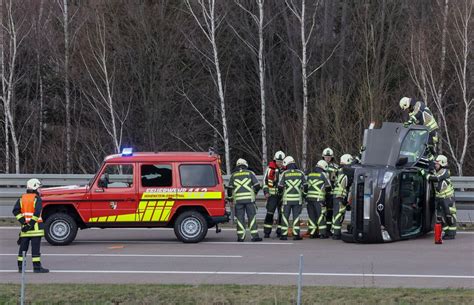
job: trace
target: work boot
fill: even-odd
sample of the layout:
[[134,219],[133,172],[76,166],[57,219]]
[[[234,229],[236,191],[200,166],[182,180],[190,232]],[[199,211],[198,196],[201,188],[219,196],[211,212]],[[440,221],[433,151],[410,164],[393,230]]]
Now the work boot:
[[330,237],[328,236],[323,234],[318,237],[321,239],[327,239]]
[[315,239],[319,237],[317,234],[312,234],[308,237],[311,239]]
[[237,242],[244,242],[244,239],[240,238],[239,239],[238,237]]
[[277,237],[280,238],[282,236],[281,231],[281,229],[277,229],[276,232]]
[[455,239],[455,236],[453,235],[446,235],[441,239],[446,240],[451,240]]
[[333,235],[332,238],[334,240],[341,240],[341,235]]
[[293,240],[302,240],[302,237],[299,235],[295,235],[293,238]]
[[38,268],[34,268],[34,273],[49,273],[49,269],[43,268],[44,267],[40,267]]
[[287,236],[283,236],[283,234],[280,238],[280,240],[287,240]]
[[253,242],[258,242],[262,241],[262,238],[257,236],[258,237],[254,237],[250,240]]
[[265,233],[264,236],[264,238],[270,238],[270,234],[269,233]]

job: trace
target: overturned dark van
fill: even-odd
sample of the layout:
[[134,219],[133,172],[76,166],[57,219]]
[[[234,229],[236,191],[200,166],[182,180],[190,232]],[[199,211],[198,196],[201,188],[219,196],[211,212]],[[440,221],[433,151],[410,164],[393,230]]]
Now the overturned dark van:
[[402,124],[384,122],[381,128],[366,129],[364,133],[364,143],[365,149],[362,154],[361,163],[354,166],[354,181],[352,187],[352,199],[351,222],[348,226],[347,232],[343,232],[342,239],[347,242],[374,243],[388,242],[418,237],[432,230],[434,223],[434,194],[430,185],[420,173],[420,169],[429,167],[429,161],[424,158],[429,136],[427,128],[420,126],[411,126],[407,128]]

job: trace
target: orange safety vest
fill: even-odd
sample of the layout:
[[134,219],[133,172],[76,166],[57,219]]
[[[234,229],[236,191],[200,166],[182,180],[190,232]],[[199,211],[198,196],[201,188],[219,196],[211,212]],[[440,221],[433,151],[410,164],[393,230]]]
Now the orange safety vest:
[[[38,195],[31,193],[26,193],[28,194],[23,194],[20,200],[21,213],[25,219],[25,222],[28,223],[32,218],[34,214],[36,202],[36,196]],[[42,221],[41,214],[37,221],[38,223]]]

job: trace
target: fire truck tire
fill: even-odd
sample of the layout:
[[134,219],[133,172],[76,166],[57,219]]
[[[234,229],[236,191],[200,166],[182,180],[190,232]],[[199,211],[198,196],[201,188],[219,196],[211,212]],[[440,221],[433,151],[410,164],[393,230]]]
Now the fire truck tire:
[[174,226],[174,231],[177,238],[181,241],[185,243],[197,243],[203,240],[207,234],[208,229],[208,225],[206,220],[200,212],[196,211],[186,211],[179,215],[176,220]]
[[45,225],[45,239],[52,245],[61,246],[70,244],[75,238],[77,233],[78,228],[77,224],[73,218],[69,215],[64,213],[57,213],[52,215],[46,220]]

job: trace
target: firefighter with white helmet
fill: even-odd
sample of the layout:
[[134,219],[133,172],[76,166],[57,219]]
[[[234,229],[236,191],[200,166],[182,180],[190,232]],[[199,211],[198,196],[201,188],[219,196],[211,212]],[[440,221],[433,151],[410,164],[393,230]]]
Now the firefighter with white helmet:
[[340,159],[340,163],[341,167],[339,168],[337,177],[335,187],[333,191],[334,199],[334,211],[337,211],[332,220],[333,226],[333,239],[341,239],[341,229],[348,203],[348,199],[353,181],[353,171],[350,166],[354,163],[354,158],[349,154],[343,154]]
[[17,200],[12,212],[21,225],[20,239],[18,240],[19,250],[17,261],[18,261],[18,271],[22,273],[23,257],[22,253],[27,252],[30,242],[32,249],[32,255],[33,269],[34,273],[46,273],[50,271],[42,267],[40,250],[41,238],[44,234],[43,221],[41,217],[42,209],[42,202],[40,194],[38,190],[41,186],[40,180],[34,178],[27,181],[27,191]]
[[286,156],[283,151],[277,151],[274,155],[273,161],[269,162],[267,169],[265,171],[263,179],[263,190],[266,200],[267,198],[266,209],[267,211],[264,222],[264,238],[269,238],[273,227],[274,215],[276,211],[278,212],[277,223],[277,237],[281,237],[281,223],[282,219],[281,204],[281,197],[278,191],[278,184],[281,174],[283,170],[283,161]]
[[248,225],[253,242],[263,241],[259,236],[258,232],[256,216],[256,202],[255,204],[256,195],[260,189],[260,185],[256,176],[253,171],[249,170],[247,161],[241,158],[236,161],[236,168],[231,176],[228,187],[228,195],[234,202],[237,227],[238,242],[244,242],[246,234],[245,215],[247,213]]
[[438,155],[435,161],[435,172],[426,176],[427,181],[434,182],[436,207],[437,221],[442,223],[444,235],[443,239],[455,239],[456,233],[456,209],[454,197],[454,188],[450,178],[450,172],[448,168],[448,161],[446,156],[442,155]]
[[[292,227],[294,240],[301,240],[299,222],[300,224],[300,216],[303,206],[303,202],[304,194],[307,190],[306,179],[304,173],[300,170],[298,168],[293,157],[288,156],[283,160],[283,164],[286,168],[282,175],[278,185],[279,191],[283,192],[282,203],[283,214],[282,219],[282,233],[281,240],[287,240],[289,228]],[[290,214],[293,214],[293,221],[291,227],[289,222]]]
[[423,101],[416,101],[416,99],[407,97],[401,98],[399,103],[400,107],[403,111],[408,111],[409,116],[409,120],[404,123],[404,126],[407,127],[413,124],[426,126],[429,132],[430,137],[429,140],[429,151],[431,155],[435,155],[437,150],[437,143],[439,142],[438,133],[439,127],[433,114],[431,111]]
[[[339,166],[335,161],[334,151],[329,147],[328,147],[323,150],[322,155],[323,159],[328,163],[328,168],[327,172],[329,179],[331,183],[331,187],[334,188],[335,187],[336,179],[339,167]],[[333,211],[333,199],[334,197],[331,191],[326,192],[325,204],[326,212],[327,212],[326,217],[326,225],[327,227],[326,234],[329,235],[331,234],[332,223]]]
[[309,218],[308,221],[308,231],[310,238],[314,238],[318,237],[318,231],[320,237],[325,238],[327,225],[326,224],[326,204],[325,206],[326,191],[331,191],[331,185],[327,175],[327,171],[329,166],[325,160],[319,160],[313,171],[309,173],[307,177],[308,189],[306,195],[307,209]]

